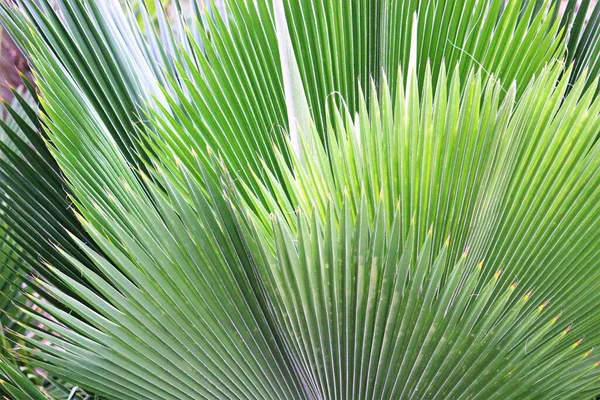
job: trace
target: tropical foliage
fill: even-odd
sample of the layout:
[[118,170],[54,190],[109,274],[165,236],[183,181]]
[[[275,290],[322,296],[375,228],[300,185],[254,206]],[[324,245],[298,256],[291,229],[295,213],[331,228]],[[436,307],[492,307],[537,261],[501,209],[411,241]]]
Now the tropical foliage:
[[526,399],[590,398],[599,393],[600,295],[600,106],[598,90],[600,8],[572,0],[561,14],[555,1],[451,0],[225,0],[221,7],[194,1],[186,13],[176,4],[168,17],[158,3],[81,0],[20,0],[0,6],[0,21],[29,59],[36,79],[6,107],[8,113],[0,143],[1,245],[3,350],[0,359],[3,395],[18,399],[71,398],[142,399]]

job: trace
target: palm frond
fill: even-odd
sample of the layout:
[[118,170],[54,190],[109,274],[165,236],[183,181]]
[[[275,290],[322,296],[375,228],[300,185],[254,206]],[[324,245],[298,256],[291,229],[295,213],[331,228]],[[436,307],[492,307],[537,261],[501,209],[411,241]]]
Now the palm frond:
[[565,8],[561,24],[567,28],[569,32],[567,44],[567,61],[575,65],[573,77],[577,77],[587,70],[590,72],[588,76],[593,77],[597,76],[600,69],[600,44],[599,40],[600,18],[600,7],[594,2],[587,0],[579,2],[575,0],[569,0]]
[[[2,146],[3,216],[17,250],[34,276],[26,300],[17,304],[23,316],[10,336],[24,345],[20,356],[30,365],[104,398],[169,399],[224,398],[578,398],[600,390],[597,374],[598,356],[591,349],[600,343],[598,244],[600,159],[597,137],[600,121],[596,74],[586,52],[564,53],[586,41],[564,36],[571,31],[549,2],[457,1],[226,1],[223,14],[193,5],[191,19],[178,14],[171,25],[160,11],[155,21],[143,6],[141,28],[133,12],[114,1],[58,0],[58,13],[45,1],[0,7],[0,20],[25,50],[35,70],[42,106],[41,121],[19,125],[33,149],[11,129],[7,131],[20,152]],[[28,393],[19,373],[1,363],[12,389]]]
[[[567,283],[557,278],[569,272],[566,263],[506,263],[508,255],[555,254],[542,247],[556,244],[554,240],[539,241],[533,231],[525,230],[509,250],[496,253],[497,233],[516,225],[543,228],[536,219],[502,211],[519,203],[520,188],[546,181],[521,175],[523,162],[550,151],[562,154],[569,127],[580,127],[573,156],[556,166],[568,182],[560,186],[549,183],[545,197],[556,198],[555,209],[572,204],[558,195],[566,187],[577,198],[597,180],[594,139],[598,126],[598,105],[590,105],[595,87],[582,94],[585,79],[580,80],[558,112],[569,77],[557,81],[561,67],[548,68],[530,87],[512,113],[516,88],[500,102],[502,87],[471,73],[462,93],[457,71],[452,80],[442,78],[435,91],[429,74],[419,101],[415,70],[394,102],[386,86],[380,103],[375,93],[354,122],[347,110],[340,110],[330,124],[329,147],[324,148],[316,128],[302,136],[305,156],[284,173],[288,180],[270,182],[276,189],[254,194],[267,199],[263,212],[250,212],[261,207],[242,200],[252,194],[240,192],[230,180],[197,182],[181,163],[173,163],[178,169],[157,169],[154,178],[146,178],[147,194],[140,184],[123,188],[135,210],[129,210],[116,192],[85,226],[110,260],[88,252],[107,280],[72,260],[103,297],[56,271],[89,306],[42,282],[46,290],[74,311],[72,315],[36,299],[30,299],[58,320],[36,317],[61,336],[56,338],[30,325],[37,338],[29,339],[31,363],[106,396],[181,398],[259,395],[263,398],[343,397],[348,398],[413,396],[518,398],[523,394],[577,395],[595,385],[594,360],[579,341],[580,335],[595,344],[595,319],[590,318],[596,270],[581,262],[579,289],[587,296],[563,301]],[[572,244],[588,227],[569,219],[552,232],[584,260],[591,243]],[[443,162],[477,163],[478,167],[440,169],[440,175],[427,169]],[[423,164],[403,169],[404,145],[409,154],[422,154]],[[445,201],[463,203],[462,214],[439,216],[445,210],[454,210]],[[400,151],[386,159],[391,146],[385,143],[398,143]],[[552,267],[554,282],[535,282],[543,278]],[[540,91],[548,93],[551,101],[535,102]],[[597,222],[592,211],[585,213],[590,227]],[[387,170],[399,179],[394,183],[382,173]],[[563,318],[576,324],[557,323],[560,309]],[[99,229],[111,226],[111,239]],[[426,209],[424,204],[436,204],[439,211]],[[351,185],[352,170],[360,185]],[[528,201],[537,212],[545,209]],[[282,155],[280,169],[285,170],[286,162]],[[561,112],[573,119],[564,122]],[[451,139],[469,144],[460,146]]]

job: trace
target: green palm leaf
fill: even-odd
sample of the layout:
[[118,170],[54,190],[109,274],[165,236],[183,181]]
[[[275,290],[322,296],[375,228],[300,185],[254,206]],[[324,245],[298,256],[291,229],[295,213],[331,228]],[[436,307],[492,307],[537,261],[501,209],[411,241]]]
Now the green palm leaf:
[[[595,71],[586,50],[567,54],[566,49],[585,46],[567,36],[567,19],[539,2],[467,1],[226,1],[224,14],[193,4],[191,18],[177,14],[170,25],[160,11],[155,22],[143,6],[141,28],[133,11],[112,1],[59,0],[57,13],[44,1],[1,7],[0,18],[31,60],[40,91],[42,124],[33,117],[27,142],[8,130],[20,153],[3,145],[4,218],[26,272],[34,275],[10,337],[24,344],[21,357],[31,366],[107,399],[275,398],[580,398],[599,391],[598,356],[591,349],[600,343],[598,243],[600,158],[597,139],[600,117]],[[35,398],[18,371],[3,361],[0,365],[14,398]],[[65,181],[74,206],[60,202]],[[564,67],[563,58],[576,65]]]

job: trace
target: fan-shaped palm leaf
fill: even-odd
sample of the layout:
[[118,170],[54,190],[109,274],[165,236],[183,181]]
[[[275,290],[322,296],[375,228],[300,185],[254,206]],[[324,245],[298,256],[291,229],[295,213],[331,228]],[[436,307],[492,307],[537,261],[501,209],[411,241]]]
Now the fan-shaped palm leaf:
[[[566,25],[551,9],[532,2],[476,1],[227,1],[224,15],[194,5],[191,22],[178,15],[171,27],[160,13],[157,30],[146,13],[144,30],[114,1],[60,0],[58,14],[44,1],[3,7],[0,18],[31,59],[41,93],[43,129],[59,172],[65,176],[78,219],[71,236],[48,230],[54,249],[33,246],[26,238],[43,239],[45,223],[18,231],[19,222],[32,219],[15,184],[7,195],[8,224],[22,242],[14,251],[41,261],[29,265],[39,274],[32,284],[44,294],[40,298],[25,290],[32,307],[22,304],[19,310],[36,322],[19,322],[31,334],[10,333],[25,343],[30,364],[106,398],[502,398],[581,398],[598,392],[598,356],[591,350],[600,340],[597,247],[599,164],[597,134],[600,123],[596,78],[578,67],[565,69]],[[1,169],[9,178],[23,171],[14,161]],[[19,389],[19,376],[7,368],[2,370]],[[43,147],[34,153],[46,160]],[[585,65],[584,57],[569,55]]]

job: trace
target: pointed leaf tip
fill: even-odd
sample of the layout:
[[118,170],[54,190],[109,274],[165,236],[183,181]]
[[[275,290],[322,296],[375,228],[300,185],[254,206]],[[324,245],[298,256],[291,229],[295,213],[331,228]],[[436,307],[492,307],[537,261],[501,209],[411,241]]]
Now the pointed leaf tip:
[[560,313],[553,318],[551,322],[553,324],[555,324],[561,316],[562,314],[562,312]]
[[466,258],[468,254],[469,250],[469,246],[468,246],[463,250],[462,257],[465,258]]

